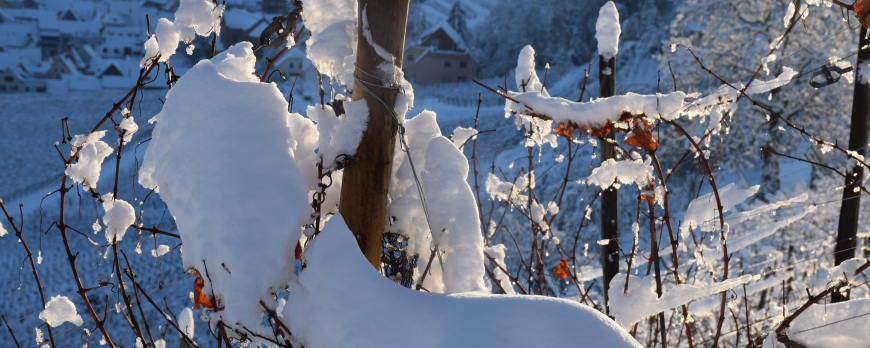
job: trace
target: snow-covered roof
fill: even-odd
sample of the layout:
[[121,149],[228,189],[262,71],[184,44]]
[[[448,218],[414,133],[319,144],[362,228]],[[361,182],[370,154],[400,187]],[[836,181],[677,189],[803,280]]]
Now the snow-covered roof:
[[63,34],[74,35],[83,35],[88,34],[97,35],[102,27],[102,23],[97,20],[92,21],[65,21],[59,25],[59,32]]
[[421,38],[417,44],[421,44],[427,38],[439,30],[443,30],[448,37],[452,40],[457,48],[465,50],[469,46],[466,46],[464,41],[459,33],[454,30],[450,24],[445,21],[443,21],[438,24],[425,31],[421,36]]
[[5,48],[0,52],[0,67],[16,65],[23,62],[32,63],[41,61],[42,57],[42,50],[38,47],[12,48]]
[[256,25],[261,21],[266,21],[262,13],[255,13],[239,8],[225,10],[223,17],[226,28],[238,29],[247,31]]
[[248,31],[248,34],[257,37],[263,32],[270,23],[271,22],[267,21],[263,20],[263,21],[258,22],[258,24],[253,28]]
[[430,53],[439,54],[453,55],[460,56],[465,55],[469,57],[472,61],[473,59],[468,52],[464,51],[440,50],[435,49],[430,47],[425,50],[415,57],[413,63],[416,64],[426,56]]
[[120,1],[116,0],[110,1],[90,1],[50,0],[40,0],[43,9],[52,11],[60,18],[66,18],[66,20],[82,20],[87,21],[91,20],[100,14],[109,12],[110,8],[117,5],[128,1]]
[[5,47],[22,47],[28,45],[29,40],[31,44],[37,41],[39,31],[36,21],[19,21],[17,22],[0,24],[0,46]]
[[302,70],[308,69],[311,65],[310,60],[306,58],[305,48],[300,46],[301,47],[294,47],[287,52],[276,60],[275,61],[275,66],[280,65],[290,59],[302,60]]
[[59,28],[58,18],[56,13],[50,10],[25,8],[17,8],[13,9],[7,9],[5,10],[7,14],[19,20],[24,20],[37,21],[40,30],[58,30]]
[[58,16],[61,20],[73,21],[77,21],[81,20],[81,19],[72,8],[73,7],[68,7],[62,11],[61,12]]
[[15,20],[13,17],[5,13],[1,7],[0,9],[0,23],[5,23],[14,22]]
[[131,59],[99,59],[92,62],[92,70],[95,71],[97,76],[101,76],[109,72],[119,72],[124,76],[131,76],[139,71],[138,59],[135,60]]
[[75,66],[79,68],[83,68],[87,66],[86,65],[78,50],[74,49],[73,49],[71,50],[70,51],[71,59],[75,64]]
[[50,69],[51,65],[52,62],[48,61],[40,61],[37,65],[32,65],[29,69],[30,72],[34,74],[44,74]]
[[6,66],[5,71],[9,72],[20,80],[22,81],[27,79],[28,77],[27,73],[24,71],[20,65],[16,64],[17,65],[12,65]]
[[79,74],[78,68],[77,67],[75,63],[70,59],[62,55],[55,58],[58,62],[58,63],[63,65],[67,68],[69,69],[72,74]]
[[99,57],[99,55],[96,51],[90,44],[87,44],[82,47],[83,51],[89,55],[91,59],[98,57]]
[[119,14],[115,12],[112,12],[101,15],[101,22],[105,25],[120,26],[124,26],[128,24],[125,18]]

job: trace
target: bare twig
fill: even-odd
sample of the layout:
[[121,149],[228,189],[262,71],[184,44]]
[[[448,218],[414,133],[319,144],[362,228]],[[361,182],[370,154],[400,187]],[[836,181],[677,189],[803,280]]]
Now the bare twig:
[[[37,286],[42,304],[44,310],[46,307],[46,303],[44,291],[38,272],[33,259],[33,255],[26,242],[23,237],[22,228],[17,227],[13,219],[6,209],[2,199],[0,199],[0,206],[7,220],[10,224],[15,234],[25,251],[31,267],[33,276]],[[54,341],[54,337],[52,333],[51,325],[46,325],[50,343],[52,347],[57,347]],[[9,328],[8,323],[5,325]],[[10,330],[10,334],[12,334],[11,329]],[[3,318],[3,319],[5,323],[5,318]],[[16,344],[17,346],[17,339]]]

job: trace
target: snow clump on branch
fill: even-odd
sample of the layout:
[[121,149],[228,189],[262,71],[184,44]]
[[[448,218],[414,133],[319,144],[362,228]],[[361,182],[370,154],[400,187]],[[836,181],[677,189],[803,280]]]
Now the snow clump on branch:
[[144,44],[145,54],[140,63],[140,68],[147,68],[158,54],[160,55],[159,62],[166,62],[176,51],[180,41],[190,45],[197,35],[206,36],[213,34],[220,35],[220,23],[224,10],[224,5],[214,3],[208,0],[181,0],[178,9],[174,15],[176,21],[172,22],[165,18],[159,18],[155,32]]
[[307,55],[317,70],[321,73],[337,80],[339,84],[352,86],[357,42],[357,34],[358,26],[357,21],[358,5],[356,0],[319,0],[306,2],[303,17],[305,26],[309,29],[311,36],[308,41]]
[[213,296],[220,311],[210,312],[211,322],[238,323],[265,336],[271,335],[271,330],[262,327],[260,299],[274,308],[273,294],[284,288],[293,278],[293,251],[310,212],[305,180],[294,160],[290,146],[294,139],[288,127],[287,102],[274,84],[259,83],[253,74],[255,61],[250,43],[242,42],[209,60],[199,61],[168,93],[140,172],[140,182],[144,187],[158,189],[161,197],[175,218],[183,244],[183,268],[199,270],[205,284],[202,293]]
[[66,168],[65,172],[76,184],[81,184],[86,188],[95,189],[100,176],[101,168],[103,160],[113,152],[111,147],[100,139],[106,134],[106,130],[84,135],[76,135],[71,142],[70,156],[77,156],[77,161],[71,164]]
[[68,297],[60,295],[53,297],[47,302],[44,310],[39,314],[39,318],[52,327],[57,327],[67,322],[69,322],[76,326],[80,326],[84,323],[82,317],[77,313],[75,305]]

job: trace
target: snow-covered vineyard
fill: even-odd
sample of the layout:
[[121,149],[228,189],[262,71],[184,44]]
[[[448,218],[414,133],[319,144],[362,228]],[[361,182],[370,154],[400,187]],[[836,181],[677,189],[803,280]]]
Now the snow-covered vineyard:
[[[145,22],[128,87],[91,92],[0,94],[0,328],[1,347],[870,347],[870,237],[865,154],[870,126],[870,0],[669,1],[309,0],[234,4],[210,0],[146,1],[118,8],[160,8]],[[53,8],[37,0],[0,0],[0,34],[6,24],[27,27],[26,8]],[[74,48],[51,59],[72,60]],[[82,7],[78,4],[58,13],[63,18]],[[10,73],[38,65],[15,63]]]

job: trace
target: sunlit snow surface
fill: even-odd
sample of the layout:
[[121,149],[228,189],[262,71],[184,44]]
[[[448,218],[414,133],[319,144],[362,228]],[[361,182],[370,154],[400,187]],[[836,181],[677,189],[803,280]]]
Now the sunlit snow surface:
[[290,328],[306,347],[622,347],[641,347],[628,333],[598,311],[573,301],[549,297],[531,296],[493,295],[484,293],[469,293],[449,295],[424,293],[403,288],[383,277],[366,262],[355,241],[340,216],[336,216],[315,241],[308,254],[308,267],[300,275],[299,284],[293,284],[290,289],[290,297],[284,310],[284,318],[289,318]]

